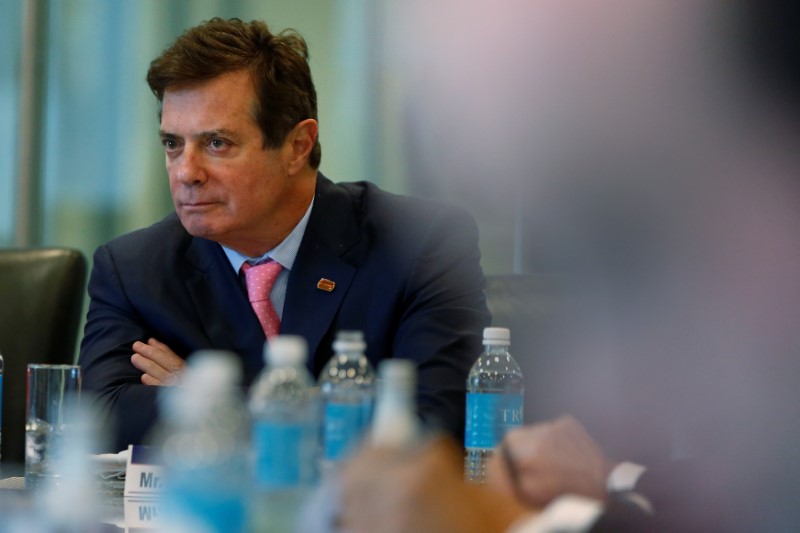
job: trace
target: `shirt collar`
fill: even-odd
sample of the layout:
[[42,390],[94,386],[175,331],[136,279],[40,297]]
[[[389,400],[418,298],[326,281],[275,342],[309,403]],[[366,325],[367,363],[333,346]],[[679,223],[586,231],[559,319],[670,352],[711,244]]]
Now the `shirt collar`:
[[283,241],[263,255],[259,257],[250,257],[222,245],[223,250],[235,272],[239,272],[244,262],[248,261],[253,264],[261,262],[269,258],[281,264],[283,268],[290,271],[296,258],[314,203],[313,197],[311,202],[304,215],[295,227]]

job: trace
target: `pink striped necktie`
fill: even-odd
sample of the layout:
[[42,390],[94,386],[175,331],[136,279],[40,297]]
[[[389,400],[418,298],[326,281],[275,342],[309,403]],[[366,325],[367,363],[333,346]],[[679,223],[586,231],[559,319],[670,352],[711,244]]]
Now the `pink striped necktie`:
[[267,339],[270,339],[278,334],[280,330],[280,319],[270,300],[270,292],[282,268],[281,264],[271,259],[263,263],[256,265],[251,265],[246,262],[241,266],[244,273],[250,303],[261,325]]

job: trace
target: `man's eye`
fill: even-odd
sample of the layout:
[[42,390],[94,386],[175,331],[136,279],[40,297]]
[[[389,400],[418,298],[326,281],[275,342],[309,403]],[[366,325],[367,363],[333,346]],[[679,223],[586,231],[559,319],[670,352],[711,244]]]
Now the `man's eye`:
[[221,139],[218,139],[214,138],[216,139],[211,139],[209,143],[209,146],[214,149],[220,149],[224,148],[228,146],[227,142]]
[[175,140],[171,139],[164,139],[163,138],[162,143],[166,150],[173,150],[177,148],[177,143]]

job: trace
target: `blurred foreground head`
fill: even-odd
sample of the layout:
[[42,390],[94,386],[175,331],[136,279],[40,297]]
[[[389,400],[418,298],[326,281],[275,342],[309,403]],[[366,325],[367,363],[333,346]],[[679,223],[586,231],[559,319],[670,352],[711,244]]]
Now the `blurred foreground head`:
[[544,338],[531,339],[535,354],[515,341],[518,358],[545,356],[548,375],[529,377],[558,384],[557,404],[581,417],[615,454],[713,457],[724,476],[714,482],[733,491],[699,495],[703,498],[759,498],[774,525],[790,525],[799,513],[781,506],[780,494],[797,494],[800,441],[800,198],[798,188],[800,113],[800,27],[797,6],[789,1],[682,0],[666,2],[562,0],[492,2],[473,0],[447,3],[410,2],[397,7],[394,15],[418,36],[411,42],[398,38],[395,57],[407,80],[411,159],[419,172],[447,175],[463,190],[506,206],[522,196],[525,207],[525,241],[532,263],[561,273],[562,290],[577,307]]

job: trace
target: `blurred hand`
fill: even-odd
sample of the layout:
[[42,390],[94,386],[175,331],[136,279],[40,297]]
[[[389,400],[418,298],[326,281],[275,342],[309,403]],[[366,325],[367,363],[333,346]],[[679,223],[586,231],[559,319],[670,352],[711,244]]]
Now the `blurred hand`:
[[602,451],[577,420],[569,415],[552,421],[524,427],[508,433],[499,448],[488,464],[488,485],[504,494],[516,496],[523,504],[538,508],[544,507],[558,496],[569,493],[605,501],[607,495],[606,480],[614,465],[607,459]]
[[176,385],[185,366],[185,360],[177,355],[166,345],[152,338],[145,343],[137,341],[132,346],[134,352],[131,358],[132,365],[144,373],[141,378],[142,384],[164,386]]
[[445,531],[457,531],[463,533],[501,532],[529,511],[520,506],[513,498],[476,486],[466,484],[463,480],[463,459],[459,449],[451,440],[439,439],[419,450],[411,452],[394,449],[369,447],[363,450],[345,464],[341,473],[341,529],[350,533],[390,533],[394,532],[437,533]]

